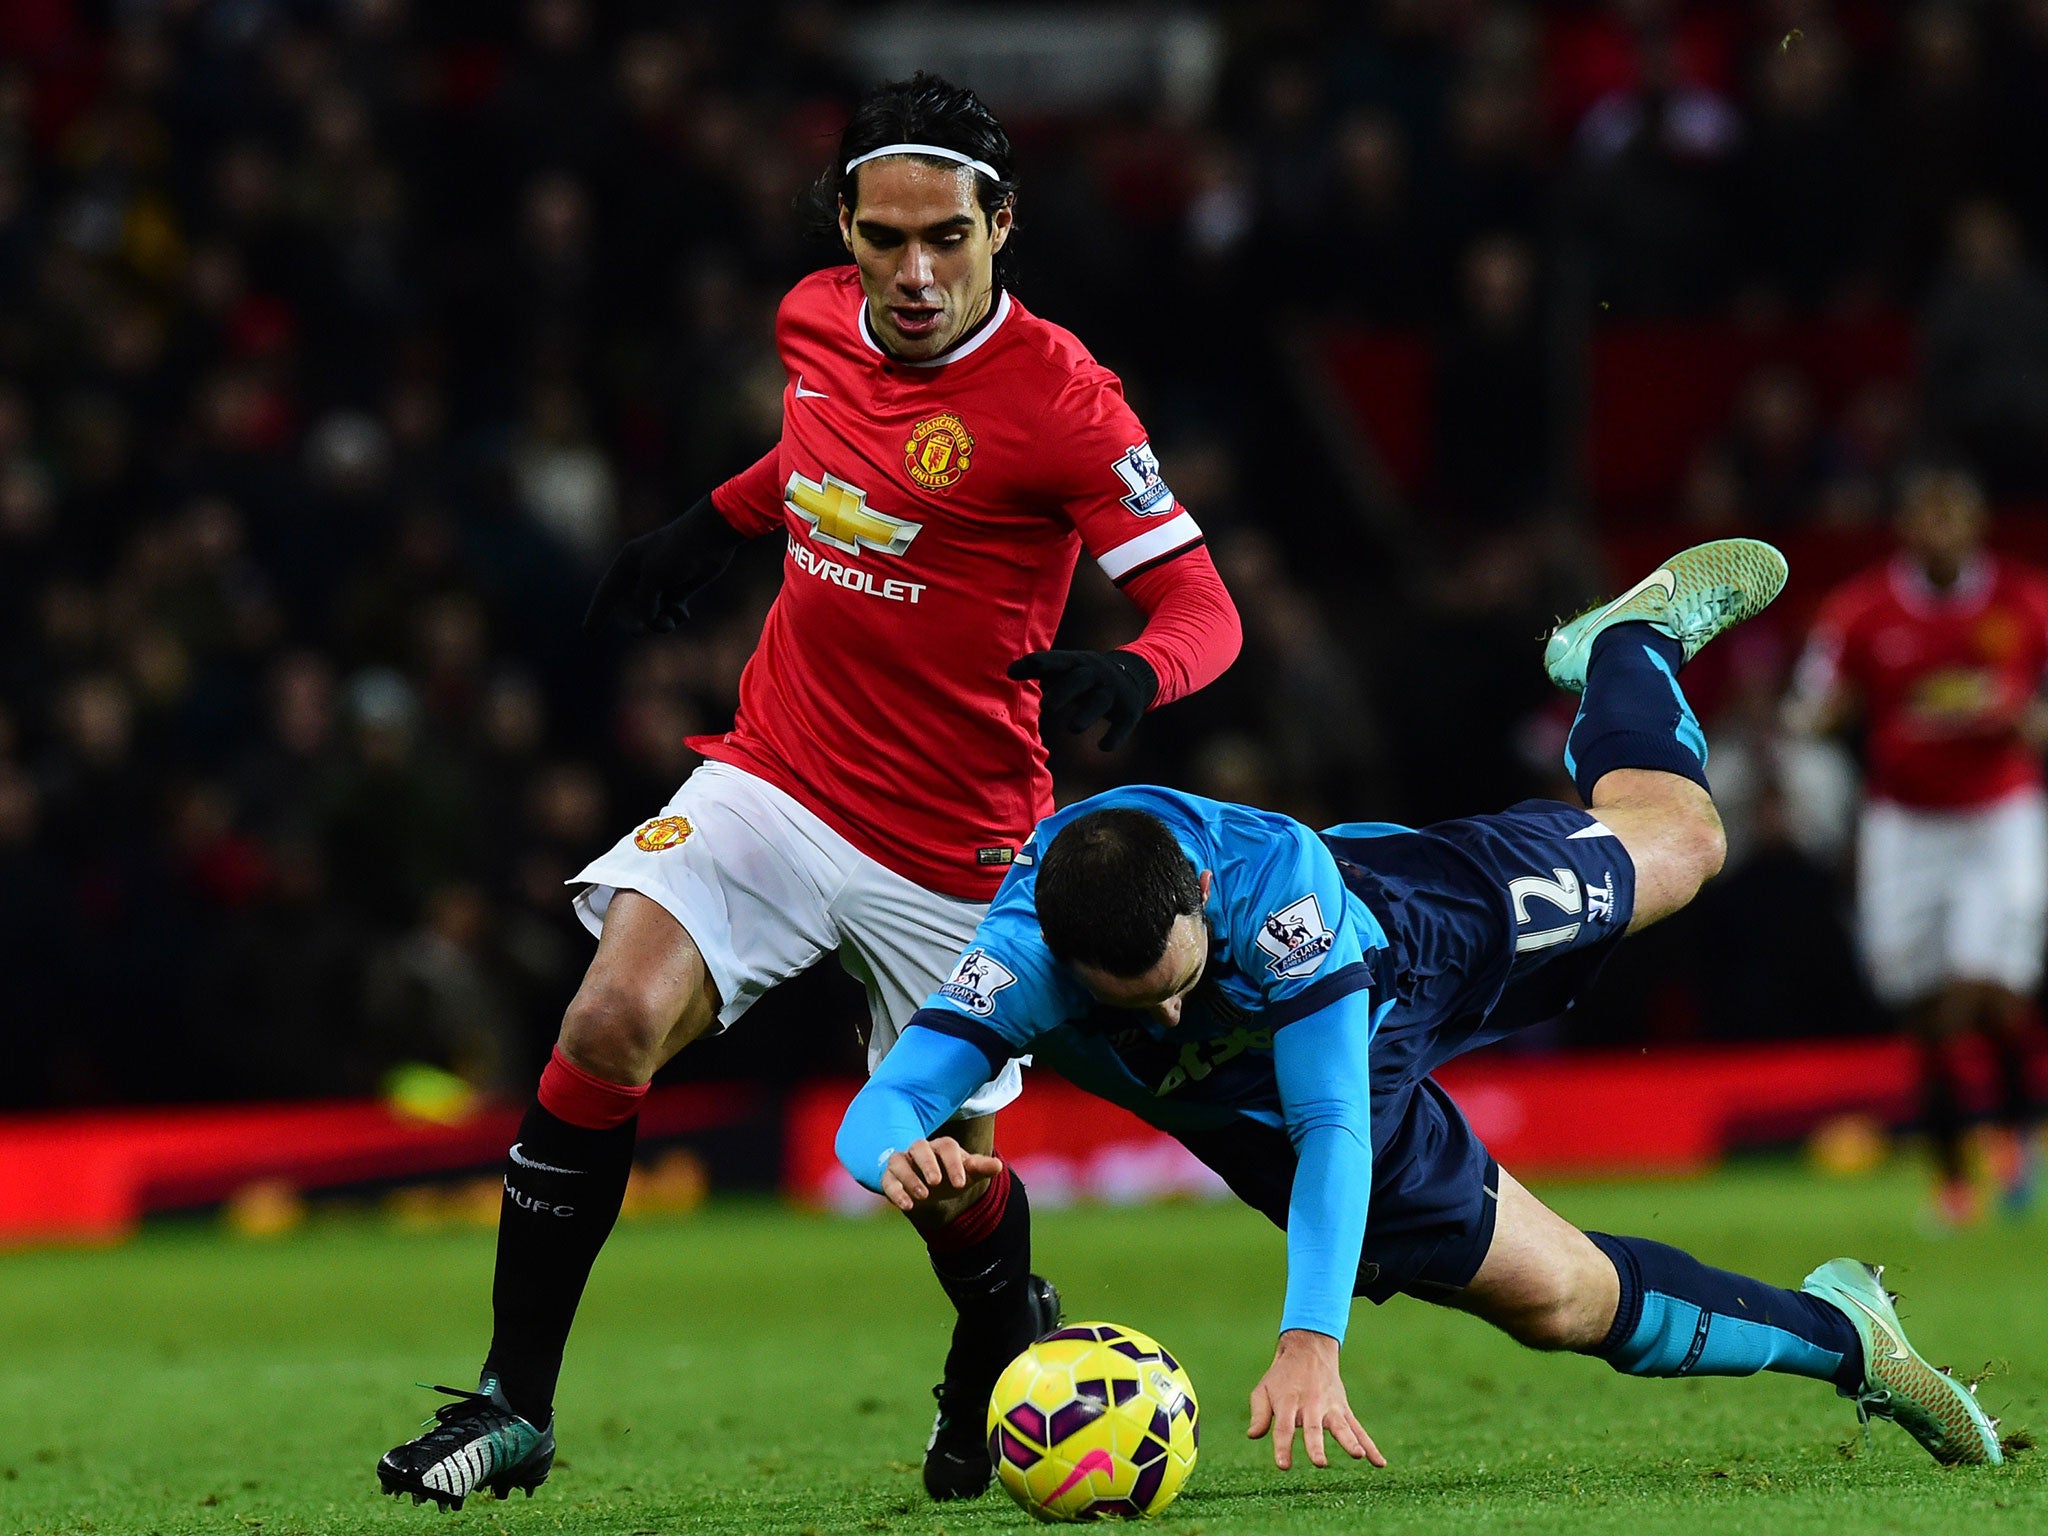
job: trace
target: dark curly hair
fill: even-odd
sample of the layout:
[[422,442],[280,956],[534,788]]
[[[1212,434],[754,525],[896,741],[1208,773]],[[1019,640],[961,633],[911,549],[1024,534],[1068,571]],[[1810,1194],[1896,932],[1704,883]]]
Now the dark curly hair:
[[[909,79],[880,84],[861,98],[843,131],[833,163],[814,185],[809,196],[812,221],[837,240],[838,206],[857,207],[859,168],[848,174],[846,163],[872,151],[894,143],[928,143],[984,162],[999,173],[993,179],[979,171],[973,172],[977,203],[988,218],[1012,200],[1017,190],[1011,143],[1003,127],[973,91],[921,70]],[[1015,274],[1014,234],[994,256],[996,282],[1008,288]],[[953,162],[930,156],[930,164],[951,166]]]

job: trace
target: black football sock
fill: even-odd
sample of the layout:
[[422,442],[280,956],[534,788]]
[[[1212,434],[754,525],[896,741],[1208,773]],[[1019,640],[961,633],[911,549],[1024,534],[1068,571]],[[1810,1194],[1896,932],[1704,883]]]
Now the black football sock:
[[2023,1135],[2032,1130],[2038,1113],[2032,1092],[2029,1075],[2029,1053],[2023,1040],[2011,1034],[1995,1034],[1991,1040],[2000,1079],[2001,1118],[2010,1129]]
[[1924,1127],[1940,1178],[1949,1183],[1967,1178],[1963,1142],[1965,1119],[1948,1054],[1940,1040],[1923,1036],[1920,1040],[1922,1103]]
[[1027,1282],[1030,1274],[1030,1223],[1028,1198],[1021,1178],[1006,1166],[977,1204],[944,1227],[925,1235],[934,1273],[958,1313],[945,1367],[945,1379],[979,1388],[983,1380],[991,1385],[1004,1366],[1034,1339],[1038,1321]]
[[536,1102],[528,1109],[506,1165],[493,1289],[494,1333],[484,1369],[496,1375],[513,1410],[537,1425],[547,1424],[565,1345],[590,1270],[619,1215],[632,1165],[638,1116],[606,1129],[590,1129],[567,1123]]

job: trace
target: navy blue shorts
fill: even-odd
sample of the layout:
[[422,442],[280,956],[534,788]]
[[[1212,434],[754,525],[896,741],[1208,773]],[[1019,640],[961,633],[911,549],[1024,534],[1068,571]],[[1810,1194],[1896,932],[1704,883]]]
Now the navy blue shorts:
[[[1376,1000],[1393,999],[1372,1046],[1374,1185],[1356,1293],[1379,1303],[1400,1292],[1439,1300],[1469,1283],[1491,1245],[1496,1209],[1499,1167],[1454,1102],[1429,1076],[1445,1062],[1520,1029],[1560,1017],[1588,987],[1633,914],[1635,870],[1622,844],[1587,811],[1553,801],[1527,801],[1497,815],[1450,821],[1417,830],[1372,826],[1338,828],[1324,834],[1348,885],[1381,920],[1390,949],[1372,958],[1381,980]],[[1295,1157],[1283,1131],[1246,1121],[1236,1127],[1181,1138],[1243,1198],[1284,1227]]]

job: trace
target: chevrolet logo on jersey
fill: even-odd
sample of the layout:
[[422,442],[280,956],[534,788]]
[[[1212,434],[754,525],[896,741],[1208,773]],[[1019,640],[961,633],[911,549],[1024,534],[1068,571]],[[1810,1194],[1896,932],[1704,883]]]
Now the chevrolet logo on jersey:
[[811,538],[856,556],[863,547],[894,555],[904,554],[922,525],[880,513],[866,506],[864,491],[827,474],[821,485],[792,472],[785,489],[786,504],[812,525]]

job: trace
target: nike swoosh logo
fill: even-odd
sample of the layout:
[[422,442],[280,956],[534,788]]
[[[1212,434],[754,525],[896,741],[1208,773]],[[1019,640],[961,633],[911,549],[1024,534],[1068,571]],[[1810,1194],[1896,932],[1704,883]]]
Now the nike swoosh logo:
[[1661,589],[1667,600],[1675,595],[1675,577],[1669,568],[1660,568],[1609,605],[1611,609],[1617,609],[1650,589]]
[[824,392],[808,390],[802,385],[802,377],[800,373],[795,386],[794,393],[796,398],[814,398],[825,399],[830,397]]
[[561,1174],[577,1175],[584,1171],[563,1168],[528,1158],[522,1154],[521,1143],[514,1143],[510,1149],[510,1158],[516,1165],[535,1170]]
[[1588,635],[1596,633],[1601,622],[1621,610],[1638,596],[1653,589],[1660,590],[1667,602],[1675,597],[1676,582],[1674,573],[1668,568],[1660,568],[1594,613],[1589,619],[1572,621],[1588,623],[1589,628],[1573,642],[1573,649],[1589,645]]
[[1889,1357],[1895,1360],[1907,1360],[1910,1354],[1903,1341],[1884,1318],[1854,1296],[1844,1292],[1843,1297],[1870,1318],[1890,1344]]
[[1111,1458],[1105,1450],[1098,1448],[1087,1453],[1075,1466],[1068,1476],[1053,1492],[1045,1502],[1051,1504],[1094,1471],[1113,1472],[1114,1468]]

